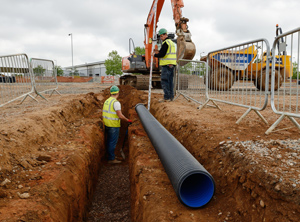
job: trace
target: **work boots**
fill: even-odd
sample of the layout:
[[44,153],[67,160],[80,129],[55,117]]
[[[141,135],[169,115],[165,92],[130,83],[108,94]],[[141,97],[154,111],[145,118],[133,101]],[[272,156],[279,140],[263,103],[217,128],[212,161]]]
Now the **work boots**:
[[122,162],[116,159],[113,160],[109,160],[108,163],[113,164],[118,164]]

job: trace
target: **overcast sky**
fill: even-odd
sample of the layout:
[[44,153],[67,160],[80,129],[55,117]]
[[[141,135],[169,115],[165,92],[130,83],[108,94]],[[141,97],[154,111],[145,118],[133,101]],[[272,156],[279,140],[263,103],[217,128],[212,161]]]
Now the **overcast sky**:
[[[73,47],[74,65],[102,61],[108,57],[108,53],[115,49],[121,57],[129,55],[129,38],[133,39],[136,46],[144,47],[144,25],[153,0],[18,0],[0,0],[1,11],[0,16],[0,55],[5,55],[19,53],[25,53],[31,58],[42,58],[51,60],[63,67],[72,66],[71,38],[68,34],[72,33],[73,39]],[[199,59],[201,53],[206,54],[210,51],[261,38],[266,38],[271,46],[275,36],[275,27],[277,23],[282,27],[283,31],[288,31],[300,27],[300,0],[294,0],[189,0],[184,0],[183,16],[190,19],[189,29],[192,34],[192,39],[196,46],[197,52],[195,58]],[[159,19],[158,29],[163,27],[174,33],[175,29],[171,7],[171,1],[166,0]]]

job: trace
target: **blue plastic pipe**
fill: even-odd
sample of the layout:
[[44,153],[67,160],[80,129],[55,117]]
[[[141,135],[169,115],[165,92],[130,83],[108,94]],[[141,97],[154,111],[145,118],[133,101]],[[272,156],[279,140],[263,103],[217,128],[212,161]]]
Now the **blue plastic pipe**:
[[171,182],[179,200],[185,205],[192,208],[197,208],[202,207],[208,203],[209,203],[213,196],[215,191],[215,183],[213,178],[201,164],[177,141],[175,137],[168,132],[153,116],[145,107],[143,104],[138,104],[135,108],[146,132],[160,159]]

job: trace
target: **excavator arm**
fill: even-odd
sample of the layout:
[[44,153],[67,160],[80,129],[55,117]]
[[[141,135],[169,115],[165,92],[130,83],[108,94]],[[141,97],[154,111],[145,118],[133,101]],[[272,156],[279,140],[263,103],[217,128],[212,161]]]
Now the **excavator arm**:
[[[148,15],[145,26],[145,37],[144,41],[145,49],[145,57],[146,67],[150,67],[151,54],[152,50],[153,34],[153,30],[154,24],[155,22],[155,28],[156,30],[156,25],[158,20],[160,16],[161,11],[165,0],[158,0],[157,5],[155,5],[155,0],[153,0],[153,2]],[[156,14],[156,20],[155,17],[155,12]]]
[[[156,44],[154,49],[159,49],[155,41],[157,37],[152,33],[156,33],[157,23],[160,16],[163,5],[166,0],[153,0],[153,2],[146,21],[145,28],[145,36],[144,40],[145,50],[145,55],[136,55],[135,52],[130,52],[130,55],[122,58],[122,71],[127,74],[120,77],[120,85],[130,85],[139,89],[147,89],[149,86],[149,77],[151,62],[152,44]],[[187,23],[189,19],[183,17],[181,8],[184,8],[183,0],[171,0],[172,9],[173,13],[173,18],[175,22],[176,31],[177,39],[177,59],[185,59],[189,60],[193,59],[195,54],[196,50],[195,46],[191,39],[191,35],[188,29]],[[160,87],[160,71],[159,67],[158,58],[154,58],[153,62],[152,71],[152,85],[155,89]],[[144,75],[135,75],[132,73],[139,73]],[[181,61],[180,65],[183,65],[188,62],[182,63]]]
[[[189,19],[182,16],[182,10],[180,9],[184,7],[183,0],[171,0],[171,4],[173,13],[173,18],[175,22],[176,31],[177,39],[177,59],[193,59],[196,51],[196,48],[194,44],[191,39],[191,34],[188,28],[187,21],[188,23]],[[155,0],[154,0],[146,21],[145,28],[145,38],[144,42],[145,46],[145,55],[146,67],[150,67],[151,54],[153,39],[154,38],[153,33],[153,26],[156,30],[158,20],[165,0],[157,0],[157,6],[155,6]],[[155,12],[156,14],[156,20],[155,17]]]

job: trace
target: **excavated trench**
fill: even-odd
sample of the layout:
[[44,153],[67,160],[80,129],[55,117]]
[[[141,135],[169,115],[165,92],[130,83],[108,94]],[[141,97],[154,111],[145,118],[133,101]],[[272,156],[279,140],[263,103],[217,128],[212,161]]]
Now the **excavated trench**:
[[[0,160],[1,166],[0,173],[1,181],[10,181],[0,187],[0,221],[152,221],[299,221],[300,217],[299,202],[299,189],[291,188],[288,182],[280,185],[280,190],[273,188],[277,184],[276,177],[266,173],[266,166],[257,162],[253,166],[253,161],[245,157],[241,149],[226,147],[223,139],[233,140],[233,135],[239,140],[244,141],[250,139],[249,129],[262,136],[265,129],[262,124],[258,129],[256,121],[254,128],[250,122],[229,128],[235,120],[230,115],[222,114],[215,115],[215,110],[201,113],[201,118],[196,110],[186,105],[186,101],[160,104],[156,101],[161,95],[152,96],[151,112],[164,126],[208,171],[214,178],[216,185],[216,191],[212,200],[203,208],[193,209],[183,205],[177,197],[168,177],[134,109],[137,104],[147,102],[147,94],[127,86],[120,86],[120,98],[123,114],[134,121],[129,128],[124,148],[126,158],[120,165],[109,165],[105,159],[104,136],[101,110],[105,100],[109,95],[108,89],[98,94],[90,93],[81,98],[75,99],[63,107],[55,107],[41,112],[45,118],[33,114],[15,122],[13,127],[4,124],[6,131],[0,131],[0,143],[3,148]],[[127,124],[123,122],[116,152],[117,157],[121,158],[120,149],[123,145]],[[282,135],[282,139],[298,138],[298,133]],[[277,139],[278,135],[273,135],[262,139]],[[271,148],[275,149],[276,145],[272,144]],[[24,194],[28,194],[27,199]]]
[[[128,153],[129,155],[128,139],[126,135],[126,124],[123,124],[123,127],[121,127],[119,140],[115,151],[117,159],[122,160],[122,164],[108,164],[105,155],[101,159],[100,164],[100,168],[96,187],[93,195],[92,202],[89,207],[87,215],[84,221],[88,222],[99,221],[115,221],[130,222],[130,189],[129,166]],[[120,150],[121,148],[125,155],[125,161],[121,155]],[[126,104],[123,109],[125,115],[128,115],[126,111]]]
[[[173,113],[168,111],[168,104],[153,103],[151,112],[198,160],[214,177],[216,181],[216,192],[211,202],[204,207],[197,210],[187,207],[178,199],[163,166],[146,133],[134,108],[137,103],[145,103],[147,96],[140,91],[132,90],[120,99],[124,108],[124,114],[135,122],[129,129],[128,147],[125,146],[126,161],[121,165],[104,167],[109,175],[117,171],[122,172],[120,177],[115,178],[117,185],[115,192],[120,196],[113,198],[110,213],[101,213],[95,221],[252,221],[297,221],[299,217],[298,199],[294,193],[286,197],[270,187],[270,175],[265,176],[255,167],[251,168],[247,159],[240,158],[243,154],[220,148],[223,137],[218,137],[215,128],[206,133],[208,127],[202,128],[195,119],[199,114],[188,116],[178,114],[188,107],[184,104],[178,104],[178,110]],[[106,197],[113,190],[111,182],[102,177],[100,172],[98,192]],[[120,158],[118,151],[122,145],[126,128],[123,123],[121,136],[117,149],[117,154]],[[100,213],[98,204],[92,211]],[[125,177],[129,181],[124,186]],[[101,181],[108,181],[103,185]],[[103,204],[103,200],[97,203]],[[126,173],[121,170],[127,169]],[[190,112],[187,108],[186,113]],[[108,187],[109,191],[104,188]]]

